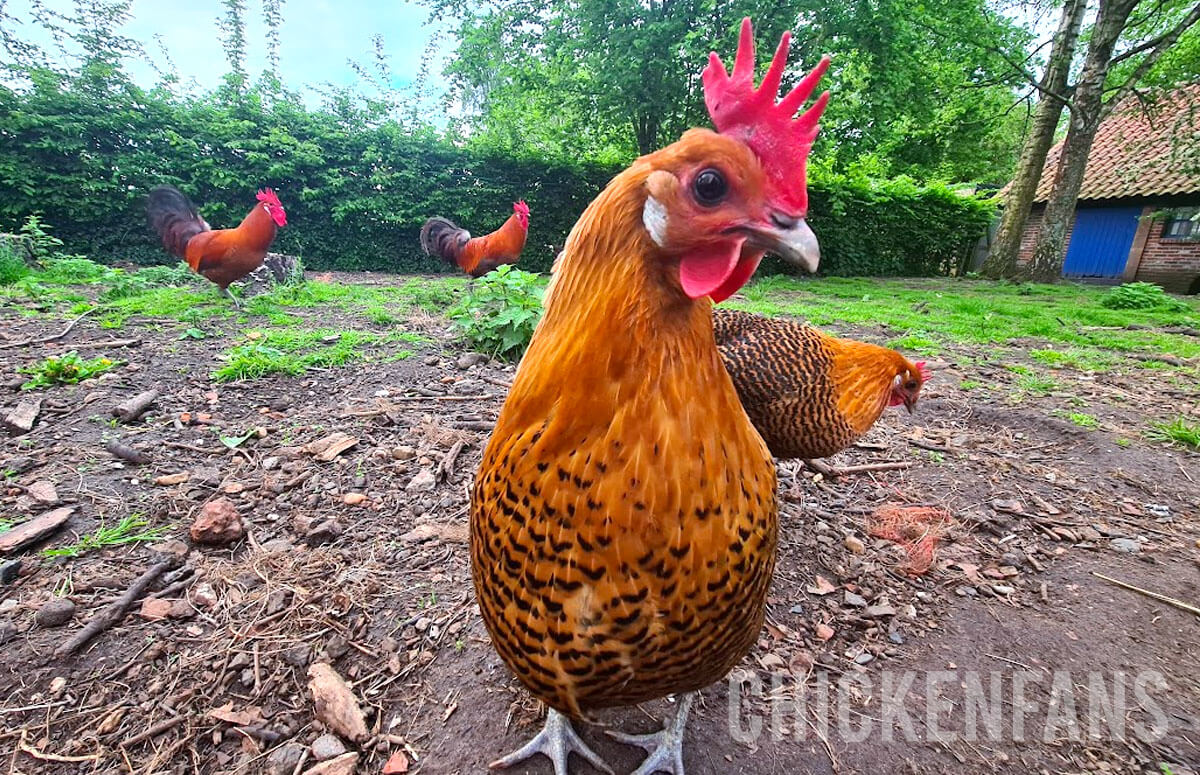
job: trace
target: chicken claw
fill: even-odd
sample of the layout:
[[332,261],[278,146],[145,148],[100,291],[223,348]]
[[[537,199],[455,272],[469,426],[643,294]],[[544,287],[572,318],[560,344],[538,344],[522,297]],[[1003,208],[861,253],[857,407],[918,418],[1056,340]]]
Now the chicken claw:
[[571,752],[577,753],[599,770],[609,775],[613,775],[613,770],[593,751],[583,741],[577,734],[566,716],[551,708],[543,729],[531,740],[521,748],[489,764],[490,769],[501,769],[509,767],[539,753],[548,757],[553,763],[555,775],[568,775],[568,758]]
[[674,716],[661,731],[647,734],[630,734],[613,731],[608,732],[609,736],[621,742],[643,748],[650,753],[642,764],[632,775],[652,775],[657,772],[666,772],[675,775],[685,775],[682,755],[684,732],[690,709],[695,696],[693,692],[680,697],[679,706]]

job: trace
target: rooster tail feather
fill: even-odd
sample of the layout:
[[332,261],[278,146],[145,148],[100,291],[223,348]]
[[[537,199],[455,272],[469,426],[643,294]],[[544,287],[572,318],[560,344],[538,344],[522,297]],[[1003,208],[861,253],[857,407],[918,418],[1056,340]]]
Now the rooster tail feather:
[[151,227],[160,238],[165,249],[173,255],[184,258],[187,245],[191,238],[200,233],[209,230],[208,224],[203,220],[190,200],[180,190],[168,185],[154,187],[149,193],[147,203],[147,212]]
[[459,263],[463,248],[470,239],[470,235],[468,231],[457,226],[449,220],[440,217],[429,218],[420,231],[420,241],[422,248],[427,255],[440,257],[449,264],[461,267]]

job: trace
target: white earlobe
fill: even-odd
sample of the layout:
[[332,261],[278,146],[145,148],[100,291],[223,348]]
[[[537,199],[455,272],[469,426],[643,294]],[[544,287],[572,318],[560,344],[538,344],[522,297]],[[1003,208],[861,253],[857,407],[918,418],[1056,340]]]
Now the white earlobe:
[[663,247],[666,242],[668,219],[666,208],[653,196],[647,196],[643,211],[643,223],[652,239],[659,247]]

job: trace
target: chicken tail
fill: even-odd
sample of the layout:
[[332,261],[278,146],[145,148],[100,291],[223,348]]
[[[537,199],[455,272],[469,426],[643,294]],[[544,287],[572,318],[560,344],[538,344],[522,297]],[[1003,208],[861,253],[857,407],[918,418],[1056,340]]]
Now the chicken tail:
[[447,219],[439,217],[429,218],[420,231],[420,241],[422,248],[427,255],[438,256],[448,263],[463,268],[459,261],[462,255],[463,248],[470,239],[470,235],[468,231],[459,227]]
[[165,249],[173,255],[184,258],[187,245],[191,238],[202,232],[210,230],[209,226],[199,214],[190,200],[180,191],[173,186],[163,185],[154,188],[149,192],[147,203],[147,213],[151,226],[161,239]]

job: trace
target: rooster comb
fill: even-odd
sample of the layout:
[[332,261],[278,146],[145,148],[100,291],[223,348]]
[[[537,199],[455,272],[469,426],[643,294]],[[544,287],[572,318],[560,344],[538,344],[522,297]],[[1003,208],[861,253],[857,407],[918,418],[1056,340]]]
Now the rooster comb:
[[791,36],[789,32],[784,32],[760,87],[754,88],[754,45],[751,21],[747,16],[743,21],[732,75],[728,74],[719,56],[713,51],[702,75],[706,107],[718,132],[739,139],[755,152],[775,189],[776,199],[802,217],[807,212],[806,161],[818,131],[818,121],[828,101],[829,92],[822,93],[812,106],[793,119],[796,112],[811,95],[830,62],[826,56],[787,94],[776,104],[776,98],[786,65]]
[[282,205],[276,193],[270,188],[267,188],[257,191],[257,200],[273,206],[282,208]]
[[924,361],[919,361],[914,364],[919,372],[923,383],[931,377],[931,372]]
[[523,214],[527,217],[530,213],[530,209],[524,200],[519,200],[513,204],[513,208],[514,212]]

